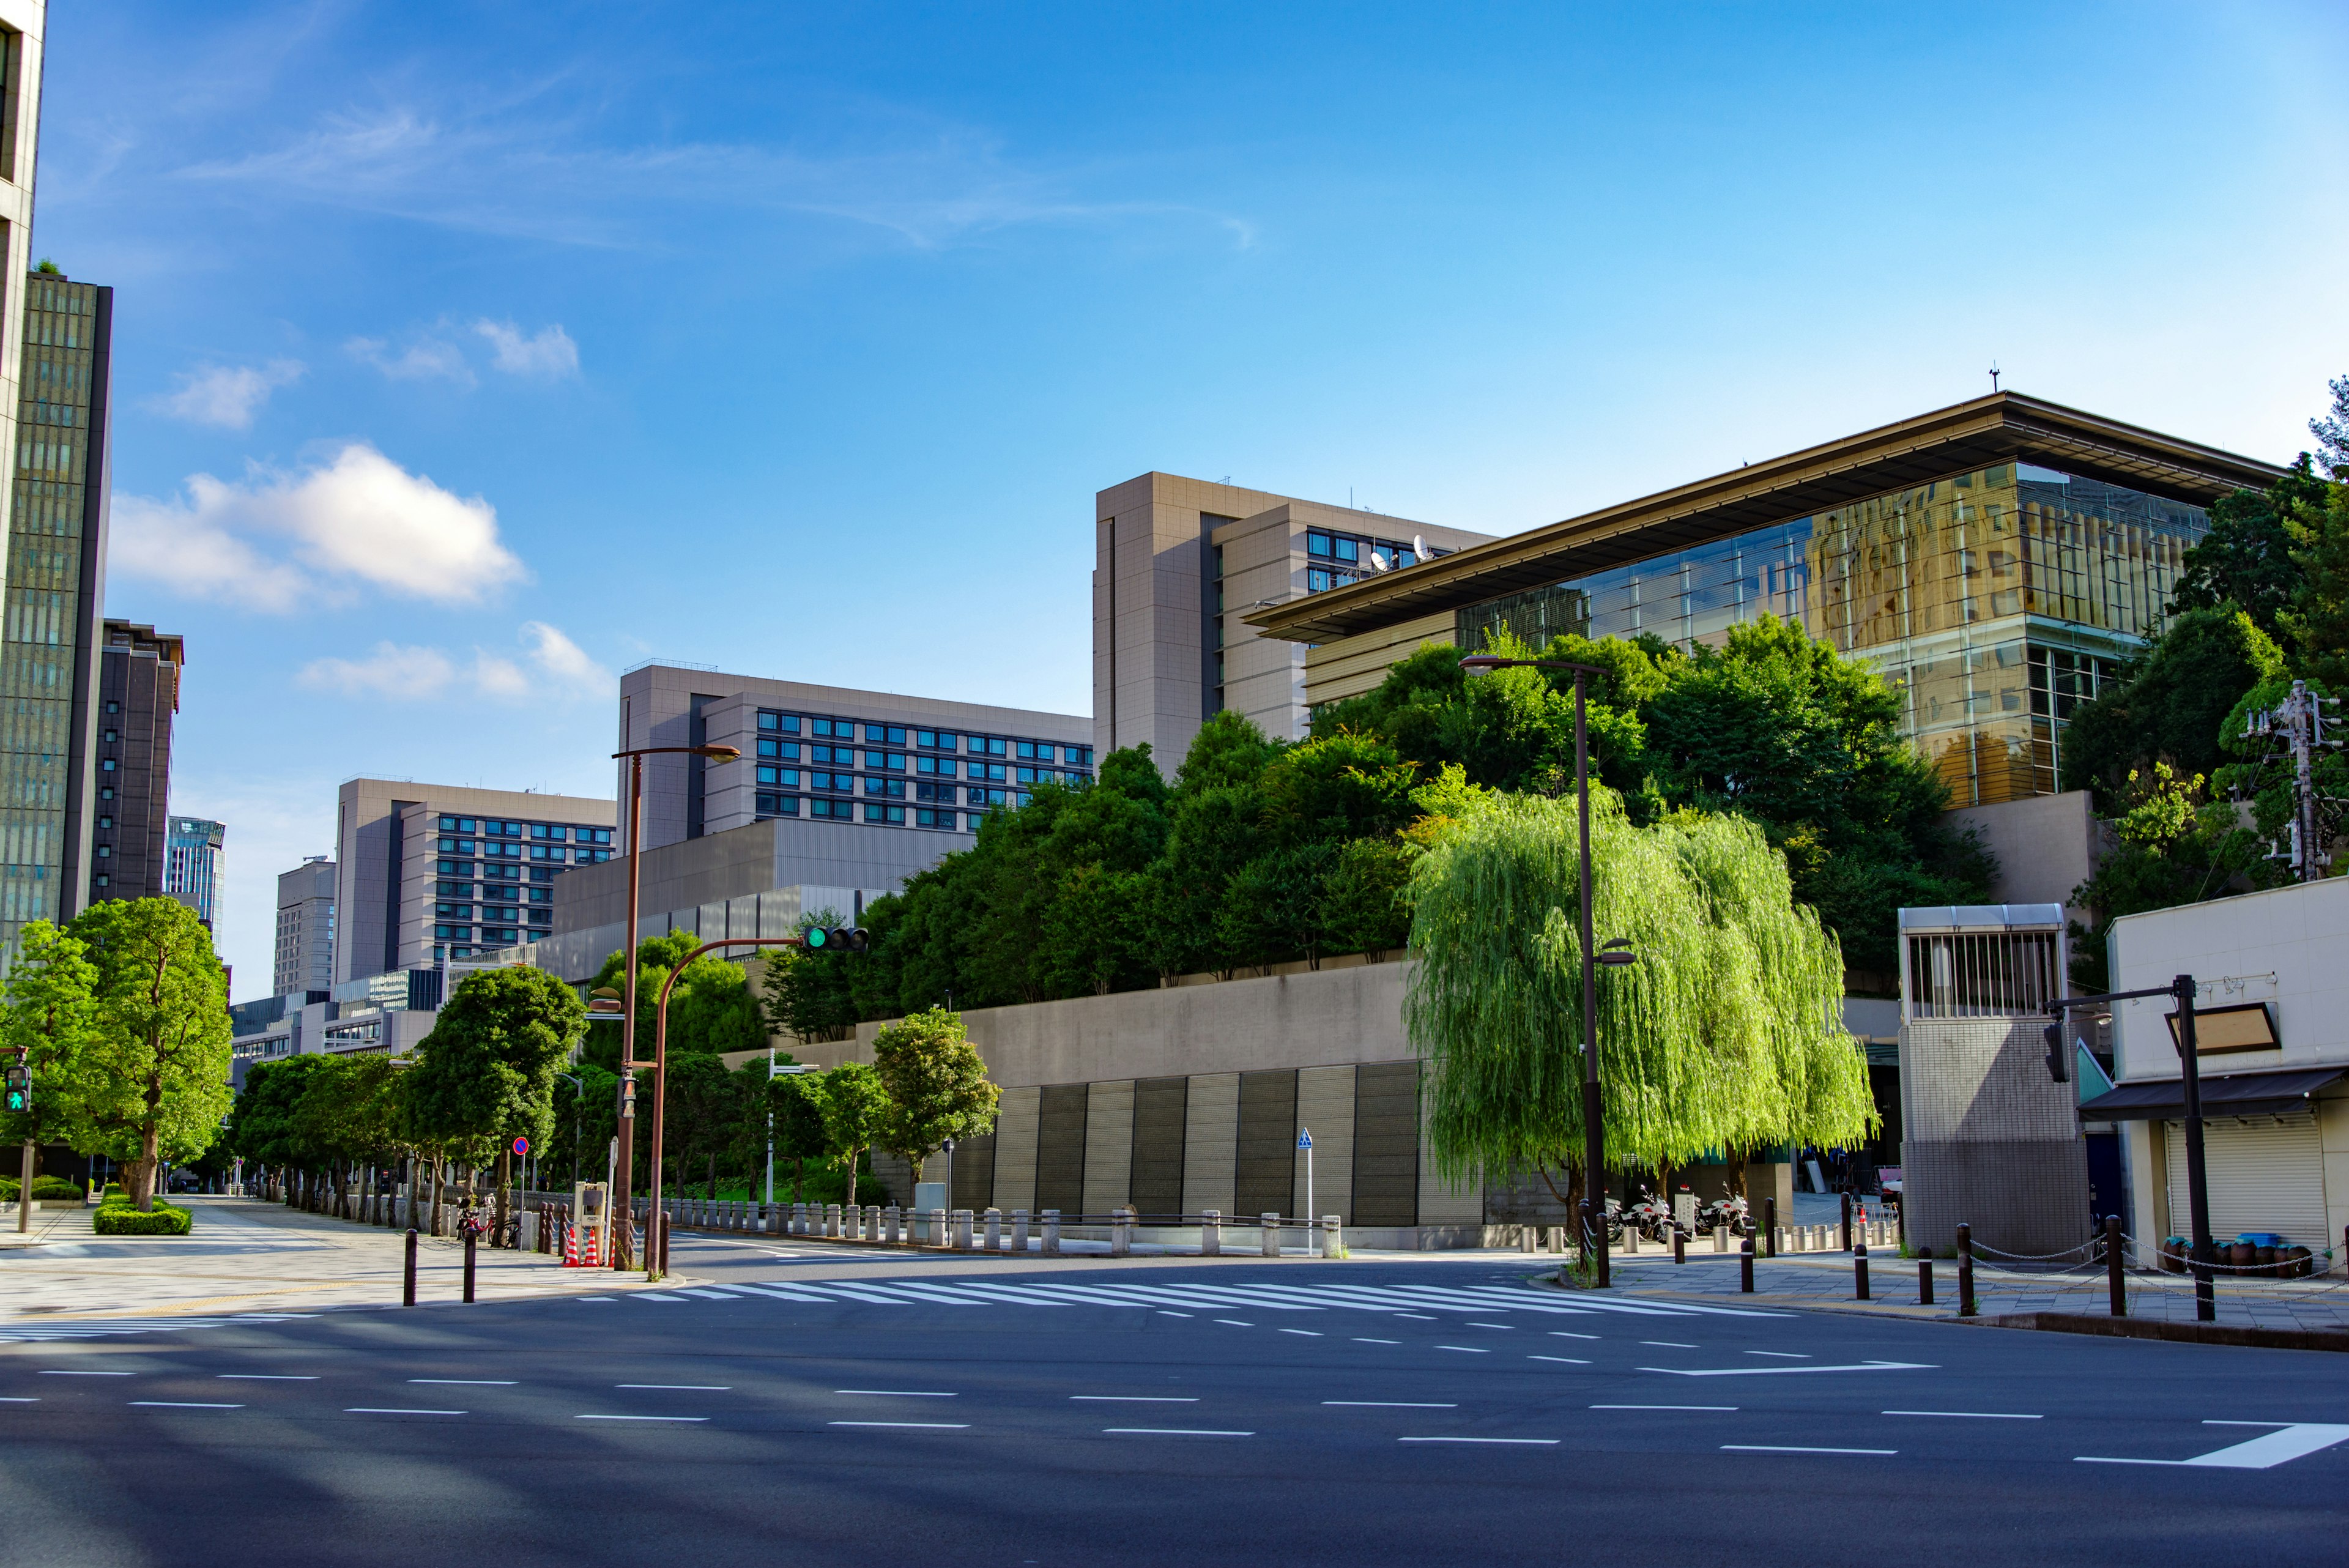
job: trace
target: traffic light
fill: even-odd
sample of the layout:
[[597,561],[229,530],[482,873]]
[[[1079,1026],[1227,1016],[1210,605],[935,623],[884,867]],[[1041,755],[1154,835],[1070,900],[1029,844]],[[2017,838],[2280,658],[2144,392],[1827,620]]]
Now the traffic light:
[[2046,1044],[2046,1065],[2053,1082],[2062,1084],[2069,1082],[2069,1066],[2068,1054],[2064,1038],[2064,1029],[2063,1021],[2061,1017],[2043,1029],[2043,1038]]
[[827,928],[812,926],[803,932],[804,948],[810,952],[836,950],[861,955],[868,950],[870,943],[868,932],[863,928]]
[[5,1076],[5,1097],[0,1099],[0,1108],[10,1114],[20,1114],[29,1111],[33,1106],[29,1070],[19,1064],[7,1066]]

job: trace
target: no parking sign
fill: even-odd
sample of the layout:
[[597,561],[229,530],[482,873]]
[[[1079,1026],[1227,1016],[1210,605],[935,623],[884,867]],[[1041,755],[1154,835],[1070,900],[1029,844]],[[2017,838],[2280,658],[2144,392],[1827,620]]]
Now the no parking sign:
[[518,1157],[527,1156],[530,1149],[530,1141],[527,1137],[518,1135],[513,1138],[512,1146],[512,1153]]

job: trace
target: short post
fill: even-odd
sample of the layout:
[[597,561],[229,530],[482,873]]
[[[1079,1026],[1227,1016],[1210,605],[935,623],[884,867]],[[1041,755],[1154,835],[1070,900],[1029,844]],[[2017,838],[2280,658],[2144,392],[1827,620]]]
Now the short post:
[[1566,1227],[1562,1226],[1545,1227],[1547,1251],[1553,1255],[1562,1256],[1565,1251]]
[[1203,1256],[1220,1256],[1220,1232],[1222,1218],[1220,1211],[1213,1210],[1205,1210],[1202,1215],[1201,1238],[1201,1252]]
[[1111,1230],[1111,1255],[1114,1257],[1130,1256],[1132,1231],[1131,1210],[1121,1208],[1112,1213]]
[[1840,1250],[1849,1251],[1853,1245],[1852,1224],[1852,1204],[1850,1192],[1847,1189],[1840,1197]]
[[877,1241],[880,1238],[881,1208],[877,1205],[868,1205],[864,1209],[864,1237],[869,1241]]
[[1671,1237],[1673,1262],[1677,1265],[1685,1263],[1685,1233],[1675,1220],[1671,1226]]
[[1531,1254],[1537,1251],[1538,1247],[1538,1229],[1528,1224],[1520,1228],[1520,1243],[1522,1251]]
[[1715,1226],[1713,1230],[1713,1251],[1717,1253],[1726,1253],[1729,1250],[1729,1227],[1725,1222]]
[[412,1224],[406,1231],[403,1298],[403,1306],[416,1305],[419,1233]]
[[477,1233],[471,1229],[465,1231],[462,1281],[462,1302],[472,1304],[475,1299],[476,1257]]
[[1853,1251],[1855,1272],[1856,1299],[1863,1301],[1870,1299],[1868,1265],[1868,1245],[1864,1239],[1856,1243]]
[[901,1212],[897,1205],[892,1203],[883,1210],[884,1240],[891,1245],[898,1244],[902,1241],[901,1222]]
[[993,1252],[1001,1251],[1002,1236],[1002,1214],[999,1208],[989,1207],[983,1212],[983,1246],[986,1251]]
[[1018,1209],[1013,1211],[1011,1238],[1009,1250],[1022,1257],[1027,1253],[1030,1227],[1030,1211],[1025,1209]]
[[1593,1209],[1589,1199],[1584,1199],[1578,1203],[1578,1219],[1579,1229],[1578,1260],[1586,1264],[1595,1256],[1596,1247],[1592,1216]]
[[838,1204],[827,1204],[824,1208],[824,1236],[828,1239],[840,1239],[842,1227],[842,1206]]
[[1272,1258],[1280,1256],[1279,1216],[1267,1211],[1259,1216],[1261,1231],[1261,1255]]
[[948,1222],[949,1219],[947,1209],[934,1206],[929,1211],[929,1239],[932,1246],[941,1249],[947,1248],[949,1243]]
[[1060,1230],[1061,1226],[1061,1211],[1056,1209],[1047,1209],[1042,1211],[1040,1249],[1043,1255],[1057,1256],[1061,1254]]
[[972,1249],[974,1217],[972,1210],[966,1209],[953,1210],[952,1247],[957,1251],[968,1251]]
[[1752,1293],[1754,1289],[1754,1264],[1755,1250],[1754,1239],[1748,1237],[1742,1241],[1740,1255],[1740,1289],[1742,1293]]
[[1340,1217],[1335,1213],[1322,1216],[1319,1234],[1320,1243],[1320,1256],[1326,1259],[1339,1256],[1343,1253]]
[[1918,1265],[1919,1272],[1919,1302],[1920,1305],[1930,1306],[1935,1303],[1932,1260],[1929,1259],[1920,1259]]
[[2116,1318],[2127,1316],[2127,1304],[2123,1266],[2120,1221],[2118,1215],[2107,1215],[2104,1222],[2104,1231],[2110,1315]]
[[1977,1315],[1977,1303],[1974,1288],[1972,1243],[1970,1224],[1961,1223],[1956,1230],[1956,1242],[1959,1257],[1959,1316],[1965,1317]]

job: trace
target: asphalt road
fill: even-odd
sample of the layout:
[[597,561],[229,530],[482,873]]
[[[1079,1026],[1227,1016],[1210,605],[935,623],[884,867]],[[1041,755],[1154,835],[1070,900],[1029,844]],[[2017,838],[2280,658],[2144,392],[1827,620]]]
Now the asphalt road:
[[672,1262],[702,1286],[643,1294],[347,1312],[142,1336],[0,1345],[0,1555],[12,1568],[302,1564],[1439,1563],[1476,1561],[1764,1564],[2341,1561],[2349,1455],[2349,1357],[2131,1342],[1806,1314],[1759,1314],[1538,1293],[1505,1261],[1033,1268],[967,1260],[853,1271],[816,1248],[678,1239]]

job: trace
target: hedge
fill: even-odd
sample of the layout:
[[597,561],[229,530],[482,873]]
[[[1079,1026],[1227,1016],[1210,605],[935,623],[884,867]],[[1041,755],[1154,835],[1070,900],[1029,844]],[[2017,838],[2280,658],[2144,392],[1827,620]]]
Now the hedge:
[[142,1213],[126,1201],[106,1201],[93,1217],[94,1232],[102,1235],[187,1235],[191,1232],[192,1215],[189,1210],[170,1205],[158,1199],[152,1211]]
[[[49,1176],[39,1176],[35,1179],[33,1192],[36,1200],[50,1199],[77,1199],[85,1197],[87,1191],[81,1183],[74,1179]],[[17,1195],[18,1180],[12,1178],[0,1178],[0,1201],[14,1201]]]

